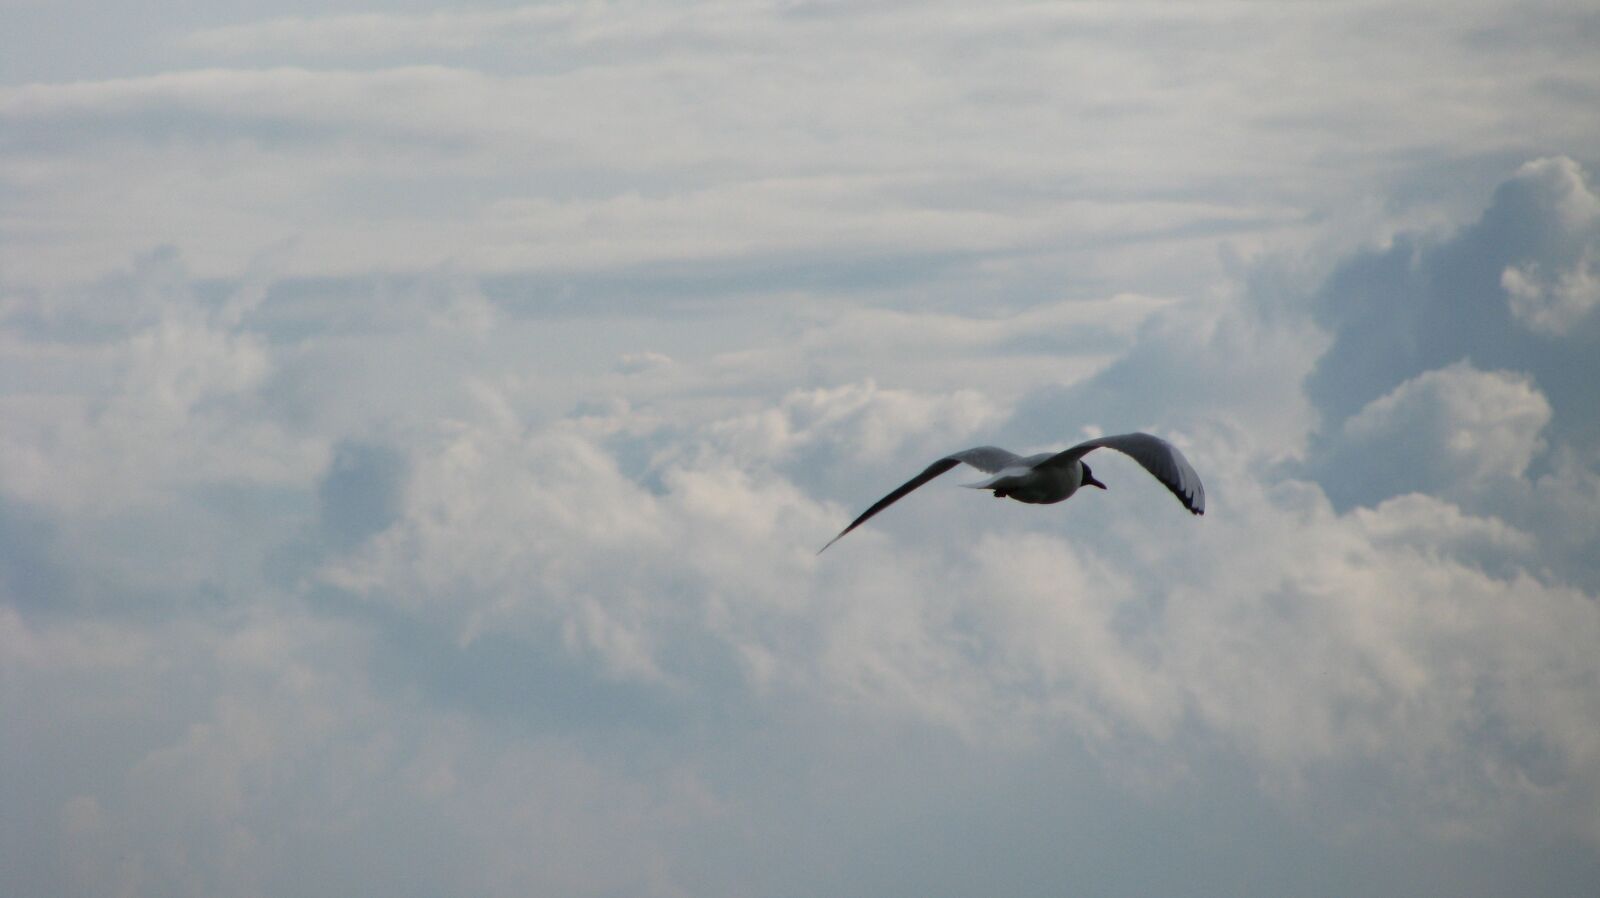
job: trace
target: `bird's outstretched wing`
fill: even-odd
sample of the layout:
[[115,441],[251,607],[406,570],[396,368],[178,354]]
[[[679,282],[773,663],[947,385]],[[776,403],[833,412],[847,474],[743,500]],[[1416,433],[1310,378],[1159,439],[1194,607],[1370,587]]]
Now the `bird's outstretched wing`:
[[986,473],[995,473],[1009,467],[1013,467],[1023,463],[1023,459],[1019,456],[1001,448],[990,446],[981,446],[950,454],[946,459],[955,459]]
[[819,550],[819,554],[848,533],[887,507],[934,478],[962,463],[966,463],[987,473],[994,473],[1020,462],[1020,457],[1003,449],[990,446],[983,446],[957,452],[936,461],[915,477],[905,483],[875,503]]
[[1099,448],[1113,448],[1133,458],[1170,490],[1189,511],[1196,515],[1204,515],[1205,493],[1200,478],[1188,461],[1176,447],[1162,439],[1146,433],[1137,432],[1106,436],[1084,442],[1055,455],[1040,463],[1037,467],[1058,466],[1068,464]]

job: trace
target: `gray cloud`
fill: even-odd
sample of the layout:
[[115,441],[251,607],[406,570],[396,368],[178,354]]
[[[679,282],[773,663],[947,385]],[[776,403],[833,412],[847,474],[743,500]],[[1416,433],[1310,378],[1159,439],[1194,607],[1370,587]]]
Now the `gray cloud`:
[[1539,567],[1594,589],[1600,569],[1590,559],[1600,528],[1568,498],[1593,495],[1600,481],[1600,416],[1592,399],[1592,384],[1600,374],[1600,320],[1587,297],[1591,261],[1600,243],[1600,205],[1581,167],[1568,158],[1530,161],[1501,185],[1478,221],[1442,238],[1402,233],[1387,250],[1361,252],[1338,267],[1315,296],[1313,310],[1332,335],[1332,344],[1306,381],[1306,391],[1321,415],[1321,429],[1313,440],[1308,469],[1339,507],[1373,503],[1414,490],[1446,496],[1479,513],[1499,516],[1537,536],[1546,550]]
[[1210,302],[1191,302],[1151,317],[1130,350],[1091,377],[1064,384],[1052,384],[1032,390],[1021,402],[1009,428],[1030,444],[1059,442],[1065,426],[1094,426],[1106,432],[1158,428],[1180,433],[1198,427],[1230,427],[1241,444],[1274,455],[1294,452],[1315,415],[1298,386],[1323,343],[1319,334],[1301,324],[1272,321],[1238,298]]
[[[1179,340],[1188,315],[1134,298],[991,319],[862,312],[741,358],[679,353],[660,384],[599,362],[594,376],[619,398],[570,415],[524,416],[517,368],[486,382],[480,366],[437,368],[469,402],[386,428],[382,440],[333,436],[325,409],[302,420],[330,444],[321,464],[297,469],[299,503],[232,536],[259,551],[315,533],[316,554],[294,576],[264,583],[229,575],[232,557],[196,558],[192,577],[216,583],[218,606],[132,622],[87,614],[44,622],[12,602],[4,629],[16,710],[92,729],[145,713],[146,696],[162,695],[167,711],[124,740],[93,740],[84,762],[108,773],[87,781],[42,760],[61,755],[50,729],[5,746],[26,788],[13,797],[55,822],[12,845],[75,861],[59,869],[26,862],[23,883],[75,883],[90,891],[255,888],[318,893],[350,880],[326,852],[425,872],[438,889],[694,892],[871,891],[889,881],[952,894],[972,887],[972,874],[945,857],[954,847],[1006,860],[1018,888],[1084,875],[1109,884],[1177,882],[1190,862],[1227,869],[1237,851],[1176,834],[1162,859],[1134,862],[1125,845],[1155,838],[1148,815],[1189,821],[1202,803],[1234,821],[1225,830],[1313,853],[1330,879],[1360,859],[1363,885],[1452,881],[1471,843],[1473,863],[1528,863],[1532,840],[1587,846],[1594,824],[1592,642],[1598,637],[1591,596],[1525,575],[1545,550],[1519,527],[1421,495],[1339,515],[1313,483],[1264,477],[1253,465],[1275,441],[1207,422],[1203,408],[1266,416],[1252,402],[1187,391],[1192,453],[1220,502],[1200,524],[1108,461],[1116,493],[1031,515],[933,487],[819,563],[812,552],[879,480],[894,481],[918,446],[975,442],[1009,412],[978,391],[849,385],[790,393],[765,409],[696,394],[767,382],[769,358],[846,355],[862,339],[903,371],[930,342],[980,359],[1039,327],[1086,317],[1134,342],[1123,362]],[[1397,391],[1351,433],[1382,435],[1416,401],[1458,411],[1500,390],[1547,415],[1526,379],[1458,366]],[[317,365],[315,404],[376,392],[357,365],[330,366],[298,340],[256,341],[269,366]],[[1518,471],[1532,450],[1516,416],[1483,424],[1504,451],[1463,456],[1463,477]],[[172,342],[165,370],[181,371],[247,332],[250,316],[202,318],[206,340]],[[437,334],[425,302],[381,329],[357,328],[340,339],[367,346]],[[1336,858],[1312,849],[1342,829],[1386,831],[1411,843],[1405,859],[1381,860],[1392,841],[1357,842]],[[1593,873],[1577,847],[1536,872],[1557,894]],[[1114,826],[1079,830],[1038,796],[1043,794],[1104,808]],[[649,449],[650,486],[626,472],[607,447],[621,435]],[[1257,875],[1217,882],[1264,889],[1304,873],[1264,858]],[[142,564],[148,542],[90,556],[92,571]],[[185,313],[184,291],[114,347]],[[205,412],[253,421],[260,407],[228,400]],[[209,520],[194,512],[166,518],[193,540]],[[483,358],[501,358],[494,329],[468,341]],[[1192,354],[1190,365],[1234,366],[1238,353]],[[187,431],[206,445],[227,446],[226,426]],[[81,550],[94,533],[71,526],[62,549]],[[57,498],[45,513],[73,523],[75,505]],[[1003,833],[1054,833],[1049,849]],[[176,486],[216,474],[179,468]],[[1232,305],[1227,321],[1266,329]],[[1177,415],[1164,399],[1145,414]],[[760,861],[738,874],[735,854]]]
[[[205,52],[160,55],[145,70],[0,86],[0,117],[12,142],[0,147],[0,183],[15,195],[19,215],[4,226],[12,275],[58,283],[166,241],[181,245],[198,272],[226,276],[266,241],[300,237],[285,266],[306,275],[355,274],[456,262],[477,271],[601,269],[644,262],[980,254],[995,265],[1062,254],[1044,282],[1096,278],[1115,289],[1172,290],[1215,264],[1214,239],[1225,232],[1250,245],[1311,234],[1307,222],[1375,183],[1401,185],[1465,158],[1523,156],[1586,145],[1582,98],[1539,93],[1538,78],[1589,83],[1581,54],[1515,36],[1492,62],[1462,41],[1472,21],[1442,29],[1424,13],[1374,26],[1372,8],[1300,5],[1258,17],[1221,4],[1153,14],[1142,8],[1016,5],[982,16],[893,5],[813,16],[783,5],[661,10],[645,3],[611,14],[565,5],[489,10],[281,15],[204,26],[154,17],[135,31]],[[1488,107],[1509,121],[1500,132],[1461,110]],[[1327,41],[1342,40],[1361,52],[1325,54]],[[1434,78],[1429,65],[1473,77]],[[1451,183],[1455,200],[1482,187]],[[129,191],[114,171],[150,188]]]
[[21,606],[37,609],[65,605],[73,598],[67,566],[56,556],[54,549],[54,529],[50,517],[15,501],[9,501],[0,506],[0,593]]
[[1522,479],[1534,457],[1545,448],[1542,434],[1552,417],[1550,405],[1525,376],[1501,372],[1480,372],[1463,362],[1417,375],[1345,420],[1318,463],[1318,480],[1331,499],[1340,504],[1373,504],[1391,496],[1411,492],[1450,495],[1482,486],[1486,481]]
[[336,549],[346,549],[389,527],[400,514],[405,461],[393,450],[379,445],[344,442],[335,447],[331,464],[317,487],[320,529]]
[[1333,333],[1334,341],[1307,382],[1307,391],[1331,428],[1407,379],[1466,359],[1479,368],[1529,372],[1556,410],[1555,437],[1587,445],[1600,445],[1600,418],[1589,400],[1600,322],[1589,311],[1582,283],[1600,237],[1600,206],[1581,168],[1570,159],[1558,158],[1530,162],[1496,190],[1493,202],[1478,221],[1441,242],[1403,234],[1388,249],[1363,253],[1340,266],[1313,302],[1318,320]]
[[[20,894],[940,895],[1314,892],[1589,895],[1600,878],[1600,697],[1594,381],[1595,195],[1578,160],[1597,158],[1587,48],[1506,4],[1133,6],[625,5],[330,13],[256,0],[207,17],[117,12],[130,30],[104,60],[59,60],[0,89],[0,719],[0,852],[0,890]],[[1179,440],[1205,478],[1213,506],[1197,521],[1126,458],[1096,462],[1112,491],[1026,509],[935,481],[818,559],[815,549],[870,500],[942,452],[986,441],[1037,449],[1131,427]],[[0,33],[39,36],[35,20],[7,7]]]

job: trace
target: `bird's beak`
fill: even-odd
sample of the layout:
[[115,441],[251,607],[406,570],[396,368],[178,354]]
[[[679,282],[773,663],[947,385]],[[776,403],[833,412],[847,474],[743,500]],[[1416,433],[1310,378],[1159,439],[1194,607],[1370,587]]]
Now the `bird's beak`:
[[1084,479],[1083,484],[1089,486],[1093,486],[1105,490],[1107,489],[1106,485],[1096,479],[1091,474]]

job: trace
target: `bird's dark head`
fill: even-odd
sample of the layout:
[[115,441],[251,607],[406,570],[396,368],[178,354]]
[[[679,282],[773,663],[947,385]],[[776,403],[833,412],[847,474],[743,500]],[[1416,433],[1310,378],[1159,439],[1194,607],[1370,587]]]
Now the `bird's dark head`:
[[1106,485],[1099,481],[1094,477],[1090,468],[1087,464],[1082,464],[1082,475],[1081,486],[1093,486],[1103,490],[1107,489]]

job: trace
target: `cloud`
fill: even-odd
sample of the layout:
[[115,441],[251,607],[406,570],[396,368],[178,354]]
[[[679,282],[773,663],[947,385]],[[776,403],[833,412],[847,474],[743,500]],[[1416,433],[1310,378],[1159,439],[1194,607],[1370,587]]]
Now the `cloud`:
[[1586,396],[1600,330],[1583,327],[1581,275],[1600,235],[1597,201],[1580,166],[1568,158],[1549,158],[1525,164],[1496,190],[1493,202],[1477,221],[1440,241],[1404,233],[1387,249],[1363,252],[1341,265],[1313,302],[1319,321],[1333,333],[1333,344],[1307,382],[1307,390],[1330,428],[1411,377],[1467,359],[1480,368],[1528,372],[1554,408],[1553,438],[1599,446],[1600,422]]
[[[846,554],[821,566],[796,534],[831,531],[827,511],[791,485],[781,461],[807,419],[845,432],[895,421],[893,415],[835,417],[864,395],[841,392],[794,398],[786,415],[726,419],[694,453],[661,457],[660,491],[638,490],[589,442],[558,430],[527,434],[473,428],[426,455],[407,516],[363,551],[328,569],[330,583],[438,622],[468,644],[490,632],[508,635],[537,652],[573,652],[601,678],[644,683],[669,703],[711,695],[740,706],[777,693],[949,728],[978,743],[1048,744],[1066,731],[1111,758],[1132,744],[1132,755],[1106,764],[1132,779],[1193,775],[1148,756],[1150,746],[1212,740],[1267,770],[1269,786],[1293,803],[1330,789],[1403,797],[1374,817],[1492,838],[1508,818],[1483,809],[1504,804],[1508,815],[1554,813],[1587,831],[1591,739],[1558,721],[1591,719],[1599,709],[1576,683],[1593,672],[1583,647],[1600,624],[1585,593],[1531,577],[1541,548],[1526,532],[1435,498],[1412,496],[1341,514],[1307,481],[1263,482],[1249,470],[1250,453],[1212,436],[1195,452],[1228,513],[1197,527],[1162,494],[1119,479],[1117,502],[1087,502],[1029,518],[932,487],[861,536]],[[1459,367],[1419,379],[1358,420],[1353,439],[1406,419],[1408,404],[1467,411],[1500,392],[1523,402],[1535,420],[1549,414],[1524,380]],[[1518,474],[1533,449],[1510,420],[1488,419],[1477,448],[1452,446],[1454,420],[1441,418],[1438,442],[1422,441],[1418,453],[1461,451],[1461,478]],[[1533,693],[1547,710],[1529,718],[1515,705]],[[994,535],[972,543],[962,531],[993,525]],[[863,463],[892,468],[898,459],[870,453]],[[604,563],[625,550],[627,569]]]
[[[1528,200],[1553,211],[1562,236],[1545,242],[1554,251],[1542,257],[1507,266],[1501,273],[1501,286],[1506,292],[1512,315],[1519,324],[1540,335],[1559,338],[1588,323],[1595,305],[1600,304],[1600,285],[1594,273],[1594,257],[1600,250],[1600,199],[1589,189],[1584,171],[1571,159],[1557,158],[1530,162],[1518,172],[1519,180],[1533,182],[1529,189],[1538,196]],[[1591,343],[1597,328],[1587,327]]]
[[339,549],[344,549],[388,528],[399,515],[404,462],[393,449],[384,446],[345,441],[335,447],[330,467],[318,485],[319,523],[329,542]]
[[1442,236],[1403,231],[1387,249],[1360,251],[1337,267],[1314,298],[1313,308],[1333,341],[1306,381],[1306,392],[1321,416],[1320,430],[1311,442],[1308,471],[1339,506],[1370,504],[1417,489],[1448,496],[1476,513],[1496,516],[1540,539],[1551,574],[1592,589],[1600,582],[1588,548],[1600,533],[1600,523],[1572,508],[1573,498],[1592,494],[1599,476],[1600,420],[1590,399],[1600,335],[1581,306],[1581,278],[1600,236],[1597,201],[1581,165],[1556,156],[1523,164],[1496,189],[1490,206],[1470,225]]
[[[418,717],[367,676],[371,645],[351,628],[291,610],[253,612],[244,620],[159,625],[141,629],[76,621],[40,626],[5,610],[0,615],[0,632],[7,658],[9,717],[69,722],[71,729],[8,727],[3,738],[12,764],[6,789],[13,808],[26,808],[37,827],[8,841],[9,884],[44,891],[63,884],[94,894],[312,894],[379,883],[452,892],[473,885],[498,895],[535,887],[570,893],[621,890],[636,894],[677,894],[661,867],[661,854],[675,833],[722,814],[721,806],[687,769],[658,784],[633,776],[556,735],[511,741],[487,738],[473,719],[441,708]],[[71,775],[63,765],[78,765],[107,774]],[[84,726],[96,731],[94,741],[75,738]],[[625,832],[629,847],[610,840]]]
[[1526,377],[1504,372],[1480,372],[1463,362],[1409,379],[1346,420],[1321,457],[1316,477],[1330,497],[1340,504],[1369,503],[1411,492],[1448,495],[1472,489],[1496,478],[1522,478],[1536,454],[1544,448],[1541,433],[1552,418],[1551,406]]
[[235,327],[251,300],[242,294],[211,309],[191,293],[181,261],[168,250],[145,259],[132,279],[138,300],[123,326],[92,340],[72,339],[71,330],[96,327],[95,288],[81,303],[89,318],[73,320],[71,298],[52,304],[67,334],[44,340],[24,340],[24,352],[49,361],[59,376],[55,385],[40,380],[3,398],[10,427],[0,441],[0,455],[5,461],[0,479],[10,494],[36,504],[93,514],[134,505],[160,505],[174,488],[209,482],[245,482],[263,485],[294,483],[321,459],[318,441],[299,439],[260,411],[261,391],[272,374],[271,354],[258,338]]
[[1568,269],[1554,273],[1553,279],[1543,279],[1533,267],[1508,267],[1502,273],[1501,283],[1508,296],[1514,318],[1530,330],[1552,336],[1561,336],[1584,321],[1600,301],[1600,280],[1596,276],[1591,253],[1587,251]]
[[[1590,894],[1600,874],[1600,679],[1592,648],[1600,638],[1600,421],[1593,409],[1595,196],[1580,160],[1596,156],[1588,46],[1504,5],[1299,5],[1274,12],[1225,2],[1184,7],[828,5],[541,7],[289,16],[264,8],[229,21],[128,14],[113,53],[90,44],[0,93],[0,713],[0,846],[0,890],[22,894],[823,894],[1156,893]],[[979,442],[1046,449],[1094,432],[1137,428],[1177,440],[1205,478],[1212,507],[1196,520],[1128,458],[1095,462],[1110,489],[1047,508],[996,502],[936,480],[819,558],[814,550],[866,504],[940,454]]]
[[[851,11],[779,5],[671,8],[637,3],[601,14],[581,4],[501,9],[279,16],[197,28],[164,19],[138,24],[170,51],[111,75],[0,88],[0,117],[8,126],[0,173],[16,212],[3,223],[8,277],[59,284],[165,241],[180,245],[197,272],[222,277],[236,271],[262,241],[301,237],[285,264],[301,275],[343,275],[425,268],[451,259],[473,270],[526,271],[776,254],[770,265],[823,249],[827,266],[872,253],[979,254],[987,265],[1039,265],[1044,283],[1087,278],[1108,289],[1169,293],[1216,269],[1215,238],[1226,234],[1248,245],[1305,239],[1343,198],[1477,154],[1526,155],[1585,143],[1582,97],[1538,90],[1539,77],[1585,82],[1576,48],[1513,40],[1489,70],[1482,51],[1467,46],[1471,22],[1449,29],[1396,22],[1372,28],[1370,8],[1303,6],[1260,18],[1223,3],[1154,16],[1143,8],[1013,5],[976,18],[956,8],[923,10],[891,5]],[[1485,75],[1516,69],[1524,78],[1486,80],[1431,78],[1428,64]],[[1530,128],[1495,132],[1470,110],[1486,108]],[[1343,39],[1361,53],[1307,53]],[[1338,165],[1321,165],[1303,148],[1313,144]],[[1452,188],[1474,196],[1479,181]]]
[[[1262,477],[1255,442],[1244,430],[1199,427],[1191,445],[1219,507],[1197,523],[1136,469],[1103,473],[1117,492],[1047,509],[1004,508],[934,484],[819,561],[812,551],[882,482],[901,477],[910,446],[972,439],[1007,415],[979,394],[852,385],[790,393],[762,411],[714,405],[678,428],[663,411],[683,398],[648,396],[542,420],[519,416],[515,387],[482,384],[453,417],[389,429],[384,442],[334,441],[325,462],[298,475],[304,507],[258,540],[327,533],[303,579],[229,587],[214,612],[134,623],[103,616],[5,618],[11,709],[92,732],[165,709],[118,739],[86,739],[83,758],[104,777],[46,776],[58,729],[29,729],[6,746],[28,806],[48,808],[58,824],[16,843],[71,865],[24,864],[20,877],[93,889],[318,891],[372,864],[441,889],[616,891],[646,894],[769,891],[788,881],[838,885],[940,867],[942,851],[910,846],[902,863],[866,862],[851,849],[905,823],[882,804],[939,809],[930,844],[954,837],[964,793],[1004,804],[973,812],[994,827],[1060,829],[1059,812],[1022,799],[1031,789],[1181,815],[1185,793],[1248,814],[1269,806],[1321,832],[1379,828],[1436,852],[1460,839],[1512,858],[1518,838],[1591,838],[1595,766],[1591,596],[1532,574],[1544,550],[1525,530],[1420,494],[1340,514],[1311,482]],[[1412,402],[1458,410],[1503,394],[1538,409],[1526,380],[1460,366],[1415,380],[1370,416],[1378,433]],[[735,877],[695,844],[800,836],[829,864],[805,874],[770,844],[757,870]],[[645,476],[628,475],[610,446],[623,433],[655,447]],[[1059,851],[1016,859],[1029,882],[1060,875]],[[692,392],[719,362],[689,356],[670,366]],[[288,344],[261,343],[275,367],[310,360]],[[1514,470],[1531,450],[1511,439],[1497,458]],[[1070,833],[1068,853],[1093,851],[1098,836]],[[813,831],[807,822],[842,813],[845,824]],[[847,483],[817,469],[860,467]],[[252,408],[224,403],[218,411],[249,418]],[[1565,861],[1543,875],[1579,876]]]
[[1240,444],[1271,457],[1297,454],[1314,415],[1299,386],[1322,345],[1322,337],[1298,322],[1274,321],[1258,313],[1242,296],[1184,303],[1151,316],[1143,324],[1129,351],[1092,376],[1071,382],[1037,386],[1025,396],[1008,428],[1030,445],[1057,445],[1077,428],[1094,427],[1099,433],[1156,428],[1171,436],[1199,426],[1232,428]]
[[436,12],[413,15],[368,13],[285,18],[202,29],[185,35],[179,43],[184,47],[206,53],[227,56],[266,53],[288,53],[340,57],[384,54],[405,49],[459,50],[493,39],[537,39],[541,33],[560,29],[569,41],[574,23],[587,12],[580,4],[554,5],[498,10]]

